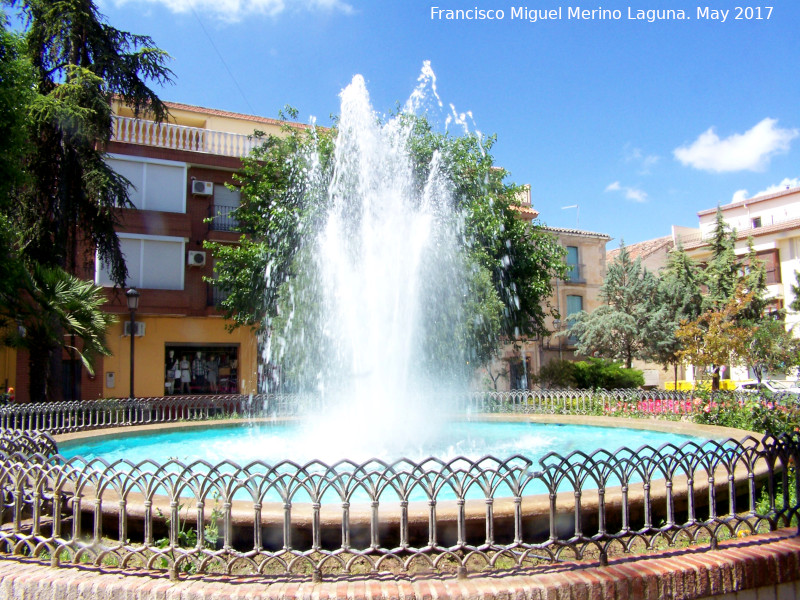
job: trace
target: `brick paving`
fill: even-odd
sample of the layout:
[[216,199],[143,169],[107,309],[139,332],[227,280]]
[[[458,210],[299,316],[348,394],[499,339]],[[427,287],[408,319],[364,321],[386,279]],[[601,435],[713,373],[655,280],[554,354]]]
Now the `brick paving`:
[[606,568],[594,563],[565,563],[542,569],[484,574],[475,573],[461,579],[432,575],[409,577],[382,575],[371,578],[359,576],[330,578],[319,583],[303,580],[292,581],[228,576],[182,576],[178,582],[169,581],[168,574],[68,566],[53,568],[30,560],[5,556],[0,559],[0,600],[291,600],[439,600],[447,598],[470,600],[567,600],[677,599],[690,600],[723,595],[727,598],[800,598],[800,540],[795,529],[785,529],[722,543],[716,551],[696,549],[674,550],[649,555],[612,559]]

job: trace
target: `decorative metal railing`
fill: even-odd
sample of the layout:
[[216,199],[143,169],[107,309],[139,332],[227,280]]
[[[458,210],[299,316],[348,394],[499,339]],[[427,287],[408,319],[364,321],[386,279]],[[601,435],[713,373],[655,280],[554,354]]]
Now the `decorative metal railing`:
[[[67,562],[126,568],[165,569],[175,578],[182,572],[278,576],[426,570],[478,570],[516,567],[593,556],[606,561],[609,553],[656,549],[663,543],[714,543],[726,537],[749,534],[797,522],[799,439],[784,437],[648,448],[547,455],[536,464],[524,457],[411,461],[369,462],[249,464],[168,461],[164,464],[62,458],[52,454],[52,441],[43,441],[40,453],[0,454],[0,550],[47,560],[54,566]],[[547,489],[544,496],[529,496],[537,485]],[[412,493],[423,493],[425,501],[411,502]]]
[[127,117],[115,116],[112,128],[112,140],[115,141],[155,147],[198,152],[234,157],[246,157],[260,143],[257,138],[247,135],[165,123],[157,123],[152,121]]
[[[253,396],[182,397],[124,401],[78,402],[2,407],[0,417],[0,551],[47,560],[54,566],[68,562],[129,569],[165,569],[174,578],[183,573],[217,573],[275,577],[386,572],[459,571],[512,568],[590,557],[605,561],[610,554],[655,549],[669,543],[707,543],[714,547],[719,539],[798,524],[800,434],[641,448],[602,449],[592,453],[549,454],[535,463],[524,456],[442,459],[322,463],[209,463],[205,461],[130,462],[60,456],[50,434],[22,429],[62,432],[228,416],[295,415],[321,407],[317,396]],[[614,402],[637,403],[648,399],[619,391],[601,396],[572,392],[476,394],[461,406],[470,411],[572,411],[583,415]],[[659,396],[663,402],[693,402],[687,395],[672,393]]]
[[[55,434],[102,428],[151,424],[225,417],[259,417],[277,415],[298,415],[321,410],[325,402],[322,396],[294,394],[267,394],[235,395],[226,394],[215,396],[174,396],[125,400],[72,401],[52,403],[0,405],[0,429],[42,430]],[[707,402],[698,400],[693,392],[625,390],[592,391],[588,390],[514,390],[509,392],[477,392],[467,396],[435,401],[436,406],[448,406],[457,413],[508,413],[642,416],[660,418],[684,418],[704,409],[708,403],[714,404],[714,395]],[[768,401],[774,405],[800,409],[797,394],[774,395]],[[745,402],[757,396],[745,392],[737,394],[727,393],[722,397],[728,400]]]
[[233,216],[238,207],[216,204],[216,203],[209,207],[209,228],[214,231],[226,231],[228,232],[237,231],[239,222],[237,218]]

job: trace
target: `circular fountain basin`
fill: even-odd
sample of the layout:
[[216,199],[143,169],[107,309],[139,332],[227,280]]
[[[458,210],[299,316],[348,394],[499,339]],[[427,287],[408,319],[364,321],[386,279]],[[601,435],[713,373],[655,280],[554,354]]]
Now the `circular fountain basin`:
[[[612,451],[623,446],[636,449],[636,436],[660,432],[672,435],[668,438],[650,437],[638,439],[656,440],[680,444],[692,438],[700,446],[712,439],[742,439],[749,435],[761,439],[760,435],[740,430],[701,426],[679,422],[551,415],[485,415],[478,420],[496,422],[501,438],[514,432],[527,431],[541,455],[553,451],[566,456],[570,451],[563,441],[568,431],[585,441],[589,425],[605,427],[606,445]],[[197,442],[213,430],[225,430],[234,425],[242,435],[237,443],[247,454],[259,427],[265,428],[271,436],[281,429],[292,432],[294,425],[265,420],[251,430],[244,420],[134,427],[56,436],[61,451],[68,455],[116,444],[118,440],[141,441],[156,433],[190,436],[198,452],[205,452]],[[642,518],[646,496],[658,517],[658,506],[665,506],[668,492],[675,511],[684,510],[689,495],[686,477],[677,475],[668,487],[664,481],[655,482],[645,491],[641,483],[632,483],[625,491],[619,486],[605,488],[602,498],[608,526],[616,526],[624,505],[631,521]],[[527,488],[520,500],[499,492],[492,500],[492,518],[496,532],[512,532],[521,513],[526,534],[534,539],[546,539],[551,521],[552,500],[546,490]],[[322,544],[337,547],[341,539],[343,506],[336,497],[318,507],[296,495],[291,502],[291,537],[295,544],[310,543],[310,532],[315,521],[322,533]],[[459,527],[464,535],[479,539],[486,527],[487,501],[483,496],[459,502],[437,495],[435,517],[437,536],[454,544]],[[407,523],[410,544],[424,546],[431,527],[432,508],[427,500],[410,498],[406,509],[390,495],[380,499],[380,528],[382,539],[395,537],[402,521]],[[258,511],[264,543],[280,546],[287,516],[285,502],[265,498]],[[157,492],[149,509],[136,489],[126,495],[126,522],[131,531],[137,530],[151,513],[169,514],[170,498],[164,492]],[[245,547],[253,542],[254,502],[234,495],[230,510],[233,544]],[[375,516],[369,502],[353,497],[348,514],[351,538],[367,544]],[[555,497],[557,527],[567,532],[574,526],[576,497],[573,490],[559,488]],[[115,530],[120,518],[120,500],[112,490],[106,489],[102,495],[103,530]],[[590,527],[602,502],[598,491],[586,485],[579,500],[583,518]],[[691,483],[695,507],[708,495],[709,482],[704,478]],[[188,518],[192,513],[195,500],[189,492],[178,500]],[[726,493],[727,481],[720,476],[714,485],[720,494]],[[547,424],[542,435],[533,435],[534,423]],[[135,462],[132,445],[122,449],[126,458]],[[272,440],[280,450],[278,456],[286,457],[287,449],[280,441]],[[85,515],[91,511],[92,501],[82,504]],[[213,501],[208,496],[206,502],[206,520]],[[559,448],[546,446],[553,435]],[[90,501],[94,492],[85,488],[84,497]],[[157,469],[160,461],[152,461],[151,471]],[[478,450],[479,456],[498,453]],[[530,469],[539,469],[538,462],[533,461]],[[120,471],[124,463],[117,463],[113,469]],[[597,448],[583,446],[587,454]],[[736,495],[741,494],[737,478]],[[167,457],[176,455],[167,449]]]
[[[473,462],[490,455],[503,460],[518,454],[530,460],[534,470],[538,468],[539,460],[551,452],[565,457],[576,450],[589,454],[599,449],[616,450],[624,446],[633,450],[645,447],[658,448],[665,444],[681,445],[691,441],[703,445],[712,435],[698,435],[676,430],[669,431],[629,427],[629,420],[625,427],[563,422],[537,422],[527,419],[464,420],[453,422],[433,439],[418,440],[411,433],[401,447],[381,446],[362,449],[357,432],[343,432],[325,439],[313,435],[318,431],[308,431],[303,421],[292,419],[261,420],[256,422],[205,423],[203,427],[174,427],[107,433],[66,440],[59,443],[59,453],[66,458],[79,456],[89,460],[99,458],[109,463],[122,460],[135,464],[149,460],[159,464],[177,461],[185,465],[200,461],[215,465],[228,461],[237,465],[246,465],[256,461],[272,466],[286,461],[305,466],[315,460],[330,466],[346,459],[359,464],[374,459],[389,463],[404,459],[419,463],[432,456],[447,463],[462,458]],[[543,494],[549,492],[542,482],[525,490],[530,494]],[[409,498],[411,502],[426,500],[424,492],[420,490]],[[323,498],[323,502],[337,502],[335,494],[332,490]],[[512,496],[510,489],[497,490],[497,497]],[[456,498],[445,490],[437,499],[448,500]],[[714,430],[713,437],[721,439],[727,437]],[[366,502],[369,498],[356,496],[352,500]],[[280,497],[274,494],[268,501],[280,502]],[[294,501],[302,502],[310,500],[299,495]],[[474,489],[473,497],[480,497],[480,489]],[[247,499],[246,492],[238,495],[237,499]],[[125,470],[127,464],[121,463],[116,468]]]

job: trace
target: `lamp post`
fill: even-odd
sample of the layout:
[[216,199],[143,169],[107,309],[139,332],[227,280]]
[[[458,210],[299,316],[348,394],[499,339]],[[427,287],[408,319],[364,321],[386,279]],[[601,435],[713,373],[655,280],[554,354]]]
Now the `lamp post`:
[[127,304],[130,312],[130,398],[134,399],[134,354],[135,322],[135,314],[138,308],[140,293],[134,288],[130,288],[126,293]]

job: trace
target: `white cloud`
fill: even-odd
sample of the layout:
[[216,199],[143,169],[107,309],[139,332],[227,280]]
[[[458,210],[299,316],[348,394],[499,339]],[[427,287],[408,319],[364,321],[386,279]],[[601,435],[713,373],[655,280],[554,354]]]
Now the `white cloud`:
[[647,155],[639,148],[626,145],[625,150],[625,161],[638,163],[640,166],[640,174],[649,174],[651,168],[659,162],[660,157],[656,155]]
[[200,14],[209,14],[227,21],[238,21],[247,16],[262,15],[273,17],[282,13],[287,10],[339,12],[346,14],[352,14],[354,10],[351,4],[342,0],[114,0],[116,5],[131,4],[160,4],[175,13],[183,13],[194,11]]
[[756,171],[764,169],[774,155],[788,151],[792,140],[800,134],[797,129],[782,129],[777,126],[777,119],[766,118],[749,130],[742,134],[733,134],[722,140],[711,127],[689,145],[681,146],[673,151],[674,156],[685,166],[690,166],[696,169],[718,172],[726,172],[746,170]]
[[785,178],[778,184],[772,185],[761,191],[751,196],[744,189],[736,191],[733,195],[731,203],[742,201],[751,198],[773,194],[787,189],[800,187],[800,178]]
[[646,202],[648,197],[647,193],[642,190],[636,188],[626,187],[624,191],[625,191],[625,198],[629,199],[639,203]]
[[605,192],[615,192],[619,191],[623,192],[625,198],[633,201],[642,203],[647,201],[648,195],[645,191],[632,187],[622,186],[618,180],[605,187]]
[[743,189],[738,190],[733,194],[731,202],[732,203],[743,201],[749,198],[747,190]]

